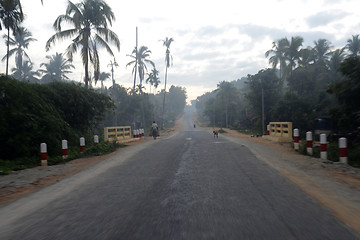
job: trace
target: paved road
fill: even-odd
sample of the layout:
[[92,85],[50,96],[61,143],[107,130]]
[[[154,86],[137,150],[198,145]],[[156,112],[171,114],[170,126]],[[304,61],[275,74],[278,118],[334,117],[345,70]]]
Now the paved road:
[[359,239],[359,236],[335,218],[329,211],[304,193],[297,187],[253,155],[249,149],[244,146],[229,141],[222,137],[214,139],[211,133],[198,128],[193,128],[190,115],[186,115],[184,129],[171,137],[156,140],[148,139],[147,143],[126,148],[118,155],[111,158],[88,170],[82,172],[0,209],[0,239],[132,239],[284,239],[288,240],[293,239]]

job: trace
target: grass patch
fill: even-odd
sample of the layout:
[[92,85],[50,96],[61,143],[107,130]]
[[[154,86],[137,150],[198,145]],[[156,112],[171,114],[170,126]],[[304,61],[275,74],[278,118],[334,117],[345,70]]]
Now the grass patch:
[[228,133],[223,129],[222,128],[218,130],[218,133]]

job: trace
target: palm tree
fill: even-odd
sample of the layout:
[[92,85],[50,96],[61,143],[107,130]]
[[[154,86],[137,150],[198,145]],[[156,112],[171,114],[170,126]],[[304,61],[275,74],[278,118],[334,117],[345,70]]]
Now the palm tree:
[[[6,55],[2,58],[2,61],[8,60],[11,56],[15,55],[15,64],[16,68],[18,68],[20,72],[22,71],[23,61],[23,57],[27,58],[31,63],[30,57],[27,54],[25,50],[29,47],[30,42],[36,41],[36,39],[32,38],[32,34],[27,29],[23,27],[20,27],[13,31],[13,38],[10,37],[6,35],[4,35],[4,39],[6,39],[6,43],[8,47],[8,51]],[[14,48],[10,50],[9,48],[10,46],[14,46]]]
[[269,63],[273,65],[271,66],[275,69],[279,64],[280,68],[280,78],[282,81],[284,68],[286,66],[286,62],[285,53],[287,48],[289,44],[289,42],[287,38],[283,38],[275,42],[273,42],[273,47],[265,53],[265,57],[270,57],[268,56],[272,55],[269,59]]
[[360,53],[360,42],[359,35],[355,35],[355,37],[353,34],[352,39],[348,39],[346,47],[351,53],[350,56],[358,56]]
[[[9,0],[0,0],[0,17],[2,22],[4,26],[7,30],[7,34],[8,38],[7,43],[11,42],[10,41],[10,28],[13,32],[23,20],[24,18],[22,11],[22,9],[19,1]],[[7,57],[6,66],[6,75],[8,75],[8,66],[9,60]],[[9,44],[7,44],[7,56],[9,56]],[[2,30],[2,26],[0,22],[0,30]]]
[[340,48],[342,49],[336,49],[335,51],[331,52],[331,57],[329,61],[328,62],[328,67],[330,71],[330,82],[333,82],[337,80],[338,79],[340,79],[342,74],[339,71],[340,64],[342,63],[345,58],[345,54],[344,52],[345,48]]
[[164,88],[166,93],[167,76],[167,70],[170,66],[170,62],[172,61],[172,56],[170,54],[170,46],[173,41],[174,41],[173,38],[169,38],[167,36],[165,40],[161,40],[163,41],[163,46],[167,47],[166,48],[165,61],[166,66],[165,77],[165,86]]
[[[10,24],[10,28],[14,22],[13,20],[17,20],[15,22],[19,21],[18,23],[22,22],[24,18],[24,16],[22,10],[21,2],[18,0],[0,0],[0,17],[7,30],[8,28],[8,24]],[[0,30],[2,30],[2,25],[0,21]],[[16,28],[16,23],[15,26]]]
[[[97,45],[104,47],[111,56],[115,56],[108,43],[108,41],[112,41],[120,52],[120,42],[116,34],[109,29],[108,28],[108,24],[111,26],[115,16],[110,7],[102,0],[83,0],[81,3],[75,4],[70,1],[68,3],[66,14],[58,16],[53,25],[56,32],[46,43],[46,50],[48,51],[53,44],[55,44],[56,40],[61,40],[65,38],[73,38],[71,44],[67,47],[66,52],[68,58],[71,62],[73,59],[73,54],[80,50],[80,53],[85,70],[85,76],[84,80],[87,88],[90,80],[89,73],[89,64],[93,64],[95,79],[98,79],[100,66],[100,60]],[[73,28],[62,30],[62,25],[64,22],[73,26]]]
[[[104,82],[105,80],[110,78],[111,75],[109,74],[111,73],[101,72],[99,76],[99,80],[101,81],[101,89],[105,88],[104,87],[103,84],[103,80]],[[95,83],[96,85],[96,82]]]
[[119,66],[117,62],[115,60],[114,58],[114,61],[110,61],[110,64],[107,65],[111,67],[111,74],[113,85],[113,87],[115,87],[114,72],[114,67],[118,67]]
[[289,63],[287,67],[287,72],[290,76],[291,78],[292,74],[292,73],[295,68],[297,63],[300,58],[300,52],[303,41],[303,38],[298,36],[294,37],[292,37],[286,49],[285,55],[286,59]]
[[298,60],[298,63],[299,67],[308,68],[315,60],[315,54],[313,49],[309,47],[300,50],[300,56]]
[[153,68],[151,72],[151,73],[146,74],[148,75],[148,78],[146,79],[146,83],[150,83],[150,93],[151,91],[151,86],[155,84],[156,83],[158,85],[160,83],[158,75],[159,73],[159,71],[154,68]]
[[167,70],[170,66],[170,58],[172,61],[172,56],[170,54],[170,47],[171,43],[175,40],[172,38],[170,38],[166,37],[165,40],[162,40],[163,44],[166,48],[165,61],[166,66],[165,73],[165,84],[164,89],[163,106],[163,117],[164,119],[165,107],[165,98],[166,94],[167,76]]
[[28,82],[32,82],[35,83],[39,81],[39,79],[35,77],[37,77],[41,76],[39,75],[41,74],[35,71],[32,71],[33,67],[33,64],[29,61],[27,60],[22,63],[24,65],[20,68],[12,68],[12,74],[14,78],[24,81]]
[[[146,46],[142,46],[137,50],[136,46],[133,51],[131,55],[127,55],[130,57],[134,59],[128,63],[127,63],[126,67],[133,65],[134,65],[132,72],[134,74],[138,73],[140,80],[140,84],[138,85],[142,86],[142,81],[144,80],[145,72],[147,72],[147,65],[145,64],[150,63],[155,69],[155,63],[150,60],[146,58],[150,57],[151,52]],[[138,88],[142,91],[142,87]],[[134,79],[135,83],[136,79]]]
[[48,63],[44,63],[40,64],[40,67],[45,67],[45,69],[40,69],[39,72],[43,74],[45,74],[42,78],[43,81],[47,82],[56,80],[61,81],[65,80],[69,80],[69,78],[65,75],[73,72],[70,70],[75,68],[68,59],[64,58],[62,53],[57,53],[56,51],[56,54],[51,56],[46,56],[46,57],[49,61]]
[[315,57],[315,62],[326,63],[328,60],[329,55],[331,47],[331,43],[328,40],[324,39],[319,39],[318,41],[314,41],[315,46],[314,46],[313,50]]
[[147,89],[143,86],[144,85],[139,84],[137,85],[136,86],[135,92],[140,94],[144,92],[143,90]]
[[161,83],[159,78],[157,78],[153,80],[154,92],[155,95],[155,91],[158,87],[160,83]]

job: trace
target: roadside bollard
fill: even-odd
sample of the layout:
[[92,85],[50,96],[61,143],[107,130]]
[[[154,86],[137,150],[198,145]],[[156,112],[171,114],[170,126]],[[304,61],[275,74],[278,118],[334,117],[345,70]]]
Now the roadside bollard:
[[339,138],[339,143],[340,155],[339,160],[342,164],[343,163],[347,164],[348,161],[347,156],[347,139],[345,138]]
[[68,144],[67,140],[62,140],[62,158],[65,159],[68,157]]
[[270,125],[267,125],[267,135],[270,135]]
[[86,138],[82,137],[80,139],[80,152],[83,152],[85,149],[85,139]]
[[49,165],[47,163],[47,145],[46,143],[42,143],[40,144],[41,160],[41,166],[45,166]]
[[320,134],[320,157],[321,159],[325,159],[326,161],[327,157],[327,143],[326,134]]
[[295,150],[299,150],[299,129],[295,129],[293,130],[294,138],[294,148]]
[[136,134],[136,130],[134,128],[133,133],[133,138],[137,138]]
[[98,135],[94,135],[94,145],[97,145],[99,143],[99,139]]
[[310,131],[306,132],[307,150],[307,154],[312,155],[313,155],[313,150],[312,146],[313,148],[312,143],[313,145],[312,140],[312,133],[313,132]]
[[144,129],[141,129],[141,136],[144,137]]

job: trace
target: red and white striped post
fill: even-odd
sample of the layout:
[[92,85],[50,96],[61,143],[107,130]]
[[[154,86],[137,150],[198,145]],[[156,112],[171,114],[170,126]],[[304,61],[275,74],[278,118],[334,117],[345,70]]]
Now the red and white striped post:
[[267,125],[267,135],[270,135],[270,125]]
[[295,150],[299,150],[299,128],[298,130],[297,128],[293,130],[294,140],[294,148]]
[[327,157],[327,139],[326,134],[320,134],[320,157],[321,159],[325,159],[326,161]]
[[339,160],[342,164],[343,163],[347,164],[348,161],[347,156],[347,139],[345,138],[339,138],[339,143],[340,155]]
[[99,139],[98,135],[94,135],[94,143],[95,147],[99,142]]
[[80,139],[80,152],[83,152],[85,149],[85,139],[86,138],[82,137]]
[[141,136],[144,137],[144,129],[141,129]]
[[62,158],[65,159],[68,157],[68,144],[67,140],[62,140]]
[[40,144],[41,160],[41,166],[45,166],[49,165],[47,163],[47,145],[46,143],[42,143]]
[[313,132],[310,131],[306,132],[307,150],[307,154],[312,155],[313,155],[313,146],[312,137],[312,133]]
[[134,128],[133,133],[133,138],[137,138],[136,131]]

